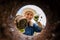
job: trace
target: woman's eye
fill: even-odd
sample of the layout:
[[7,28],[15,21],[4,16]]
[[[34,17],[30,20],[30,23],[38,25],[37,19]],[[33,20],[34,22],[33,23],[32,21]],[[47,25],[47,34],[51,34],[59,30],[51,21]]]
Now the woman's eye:
[[27,15],[29,15],[28,13]]
[[27,15],[30,15],[30,13],[27,13]]

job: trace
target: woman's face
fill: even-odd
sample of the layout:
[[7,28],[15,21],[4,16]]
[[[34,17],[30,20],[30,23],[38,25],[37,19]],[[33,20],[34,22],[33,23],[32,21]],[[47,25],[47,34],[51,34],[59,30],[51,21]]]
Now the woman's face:
[[32,19],[34,14],[32,13],[34,12],[28,11],[24,13],[26,14],[24,15],[27,19],[29,21]]

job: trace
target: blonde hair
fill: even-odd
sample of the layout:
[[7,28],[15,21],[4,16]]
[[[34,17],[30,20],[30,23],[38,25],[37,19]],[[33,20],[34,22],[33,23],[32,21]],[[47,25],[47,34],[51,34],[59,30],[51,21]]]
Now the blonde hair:
[[28,11],[32,12],[34,16],[36,13],[36,11],[30,8],[26,8],[24,9],[23,10],[22,15],[23,15]]

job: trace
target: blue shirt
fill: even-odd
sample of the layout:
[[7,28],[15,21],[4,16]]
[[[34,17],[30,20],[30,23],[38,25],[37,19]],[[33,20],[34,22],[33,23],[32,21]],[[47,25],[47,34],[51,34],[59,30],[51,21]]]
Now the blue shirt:
[[41,28],[39,27],[37,26],[39,25],[33,24],[33,26],[29,26],[29,25],[25,28],[25,32],[23,34],[31,36],[35,33],[33,32],[41,32]]

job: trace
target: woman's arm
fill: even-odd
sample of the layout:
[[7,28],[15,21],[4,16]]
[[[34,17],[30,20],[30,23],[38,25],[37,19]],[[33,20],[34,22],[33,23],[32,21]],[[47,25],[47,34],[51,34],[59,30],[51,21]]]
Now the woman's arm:
[[37,22],[38,26],[41,28],[43,28],[41,22]]

